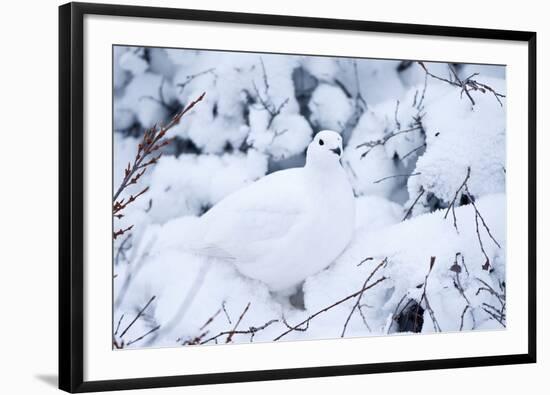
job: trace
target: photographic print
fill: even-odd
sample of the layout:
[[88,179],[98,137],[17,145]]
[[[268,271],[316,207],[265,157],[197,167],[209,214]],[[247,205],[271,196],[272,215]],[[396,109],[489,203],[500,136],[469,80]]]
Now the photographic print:
[[506,66],[416,59],[380,59],[113,45],[113,99],[113,299],[112,336],[114,349],[176,347],[425,334],[427,333],[506,330]]

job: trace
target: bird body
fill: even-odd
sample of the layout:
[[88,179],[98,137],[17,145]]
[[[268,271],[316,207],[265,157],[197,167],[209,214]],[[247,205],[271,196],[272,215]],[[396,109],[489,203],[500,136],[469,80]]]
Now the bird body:
[[226,197],[201,217],[196,234],[195,252],[206,257],[232,261],[240,272],[248,277],[262,281],[274,292],[290,291],[310,276],[324,269],[338,257],[351,240],[354,228],[355,212],[353,191],[339,160],[342,151],[341,138],[336,132],[324,131],[317,134],[308,149],[305,167],[274,172]]

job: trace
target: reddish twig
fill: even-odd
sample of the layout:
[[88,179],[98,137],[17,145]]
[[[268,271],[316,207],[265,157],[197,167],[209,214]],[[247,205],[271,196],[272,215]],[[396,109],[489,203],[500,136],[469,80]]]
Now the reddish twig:
[[226,309],[225,305],[225,301],[223,302],[222,303],[222,309],[227,319],[229,324],[231,324],[232,323],[229,315]]
[[[144,188],[142,191],[135,195],[131,195],[128,200],[123,199],[117,200],[122,192],[131,185],[137,184],[140,179],[144,174],[148,167],[157,163],[162,154],[152,155],[174,140],[171,138],[164,138],[167,132],[173,127],[179,123],[181,118],[195,106],[199,102],[205,97],[205,92],[189,104],[181,111],[177,113],[167,125],[159,127],[155,125],[144,132],[142,140],[138,145],[138,149],[132,164],[130,161],[124,171],[124,176],[119,186],[113,196],[113,216],[120,218],[124,215],[120,212],[140,196],[147,192],[148,187]],[[114,232],[114,238],[123,233]]]
[[124,234],[132,229],[134,225],[131,225],[124,229],[120,229],[116,231],[113,232],[113,239],[115,239],[115,240],[120,236]]
[[251,304],[249,301],[245,308],[241,314],[234,327],[232,331],[230,331],[226,340],[226,344],[227,343],[231,342],[233,336],[238,326],[242,320],[244,316],[247,312]]
[[222,309],[220,307],[212,316],[208,318],[208,320],[198,329],[201,330],[205,329],[208,325],[212,323],[217,316],[221,313]]

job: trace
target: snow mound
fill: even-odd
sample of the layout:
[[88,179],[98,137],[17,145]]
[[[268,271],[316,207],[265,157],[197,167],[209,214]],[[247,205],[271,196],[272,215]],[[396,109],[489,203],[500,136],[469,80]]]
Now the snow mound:
[[[498,329],[503,327],[490,314],[493,308],[500,309],[500,299],[487,290],[495,290],[498,295],[505,292],[504,262],[505,240],[504,214],[506,205],[504,194],[485,196],[476,205],[501,248],[481,231],[482,242],[491,262],[491,270],[483,269],[484,256],[480,249],[475,226],[475,213],[471,204],[456,209],[458,233],[450,219],[444,220],[442,211],[421,215],[409,221],[399,222],[399,206],[379,197],[358,197],[357,231],[351,245],[329,268],[307,279],[304,286],[305,310],[297,309],[273,297],[263,283],[241,276],[230,263],[213,264],[185,317],[159,338],[151,337],[154,346],[173,346],[196,338],[205,332],[204,324],[218,312],[201,341],[233,328],[246,306],[250,305],[239,326],[244,330],[271,322],[267,328],[254,333],[254,341],[271,341],[295,325],[337,301],[361,289],[366,279],[381,262],[386,261],[372,277],[371,283],[383,279],[363,294],[361,312],[351,315],[344,336],[374,336],[397,332],[398,323],[394,317],[399,310],[421,300],[424,288],[436,321],[425,313],[421,332]],[[150,225],[136,252],[133,286],[120,303],[118,311],[125,312],[125,323],[154,295],[154,306],[148,312],[148,316],[125,337],[130,340],[158,325],[166,325],[173,320],[175,314],[205,262],[185,252],[185,242],[197,219],[193,217],[182,217],[167,222],[163,225]],[[310,321],[307,331],[290,331],[282,340],[318,339],[339,337],[357,299],[352,298],[317,316]],[[233,336],[231,342],[250,342],[251,333]],[[120,279],[124,278],[124,269],[115,269]],[[219,311],[224,305],[232,323],[224,313]],[[223,344],[228,335],[219,338]],[[435,257],[432,270],[429,263]]]

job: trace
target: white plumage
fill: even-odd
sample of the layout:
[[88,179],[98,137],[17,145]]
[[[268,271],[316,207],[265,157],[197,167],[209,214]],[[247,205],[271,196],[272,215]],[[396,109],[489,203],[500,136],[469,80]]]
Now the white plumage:
[[243,275],[265,282],[272,291],[284,293],[292,290],[309,276],[326,268],[345,248],[351,240],[354,227],[355,210],[353,190],[339,161],[342,151],[342,140],[339,134],[331,131],[323,131],[318,133],[308,147],[306,165],[302,168],[291,169],[275,172],[249,185],[226,197],[202,216],[194,235],[193,251],[198,254],[210,258],[232,261]]

